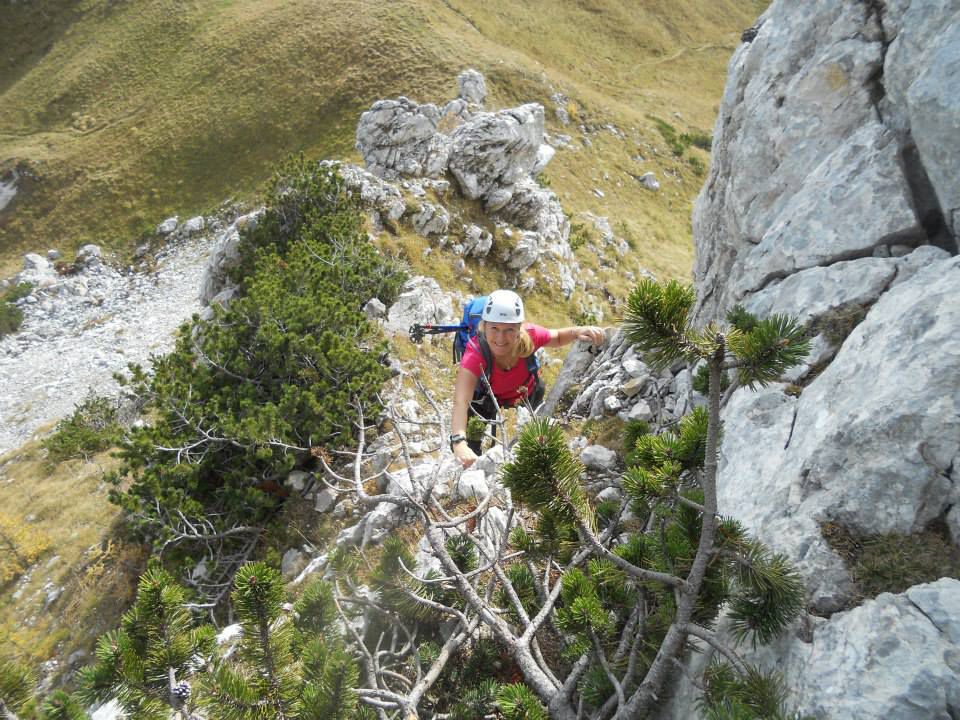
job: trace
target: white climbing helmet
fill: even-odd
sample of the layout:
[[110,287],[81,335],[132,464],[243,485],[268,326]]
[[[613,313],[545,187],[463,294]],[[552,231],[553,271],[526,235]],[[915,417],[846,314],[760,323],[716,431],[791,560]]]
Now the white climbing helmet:
[[524,311],[522,299],[515,293],[509,290],[496,290],[490,294],[482,315],[483,321],[505,323],[522,323],[524,319]]

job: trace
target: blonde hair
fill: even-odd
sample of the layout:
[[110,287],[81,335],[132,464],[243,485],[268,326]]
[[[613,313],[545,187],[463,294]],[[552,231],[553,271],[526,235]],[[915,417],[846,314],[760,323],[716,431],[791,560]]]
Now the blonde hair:
[[[517,335],[512,355],[516,358],[527,358],[536,350],[532,339],[526,329],[521,325]],[[478,326],[478,333],[485,333],[486,321],[481,320]]]

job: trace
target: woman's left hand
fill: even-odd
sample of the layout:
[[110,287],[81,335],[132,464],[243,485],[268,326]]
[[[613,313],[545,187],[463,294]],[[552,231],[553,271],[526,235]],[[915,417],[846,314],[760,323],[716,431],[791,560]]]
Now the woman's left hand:
[[605,342],[606,337],[603,329],[597,326],[578,326],[576,335],[577,339],[585,341],[595,345],[601,345]]

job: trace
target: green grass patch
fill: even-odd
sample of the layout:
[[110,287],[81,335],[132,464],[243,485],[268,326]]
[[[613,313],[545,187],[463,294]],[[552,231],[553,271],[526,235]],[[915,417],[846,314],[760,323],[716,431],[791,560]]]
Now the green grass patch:
[[846,562],[856,591],[855,605],[885,592],[898,594],[915,585],[935,581],[943,577],[960,578],[960,550],[952,542],[945,522],[938,519],[921,532],[913,534],[899,534],[867,535],[859,534],[835,522],[821,523],[822,534],[830,545]]

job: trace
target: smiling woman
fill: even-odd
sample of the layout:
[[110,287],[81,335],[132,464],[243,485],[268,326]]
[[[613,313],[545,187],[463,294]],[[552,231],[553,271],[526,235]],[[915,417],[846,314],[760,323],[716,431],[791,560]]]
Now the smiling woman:
[[491,420],[496,417],[499,408],[507,408],[522,404],[534,409],[543,401],[544,387],[538,372],[539,367],[534,354],[541,347],[561,347],[579,339],[600,345],[605,339],[603,330],[595,326],[576,326],[560,329],[548,329],[525,321],[523,302],[517,294],[508,290],[497,290],[491,294],[483,311],[478,333],[466,346],[456,378],[450,441],[452,450],[463,467],[471,467],[481,450],[481,439],[468,439],[466,435],[468,414]]

